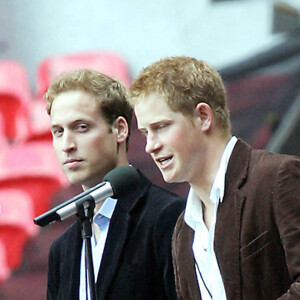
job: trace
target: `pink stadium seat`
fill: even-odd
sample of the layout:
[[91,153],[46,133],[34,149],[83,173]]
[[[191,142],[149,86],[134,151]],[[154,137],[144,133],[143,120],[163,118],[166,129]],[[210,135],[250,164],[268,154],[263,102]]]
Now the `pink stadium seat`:
[[71,71],[83,68],[89,68],[93,69],[120,80],[128,87],[130,83],[130,79],[128,67],[126,63],[118,54],[110,52],[83,52],[81,53],[77,53],[53,56],[46,58],[38,65],[36,83],[37,81],[37,92],[36,94],[37,98],[42,98],[48,87],[52,79],[56,76],[64,72]]
[[0,113],[2,117],[2,126],[5,137],[11,142],[24,139],[30,133],[29,112],[28,105],[31,99],[31,93],[28,74],[24,66],[19,62],[11,60],[0,60]]
[[23,144],[11,146],[0,152],[0,188],[18,188],[29,194],[33,202],[34,208],[34,217],[48,210],[50,206],[51,197],[60,188],[69,184],[59,165],[51,143],[47,142],[32,142]]
[[4,243],[0,240],[0,284],[7,279],[10,275],[10,268],[8,267],[7,262],[6,251]]
[[52,142],[52,136],[50,128],[50,118],[46,111],[46,105],[45,101],[37,100],[37,99],[31,103],[31,132],[25,142],[44,141],[53,143]]
[[27,102],[31,101],[31,95],[29,77],[28,73],[24,65],[17,61],[11,60],[0,60],[0,89],[2,93],[7,94],[13,95],[18,98],[23,102]]
[[7,144],[7,141],[5,131],[4,121],[2,116],[0,113],[0,149]]
[[29,237],[36,235],[38,229],[33,223],[33,204],[29,196],[21,190],[2,187],[0,189],[0,240],[5,247],[6,252],[7,264],[10,269],[16,269],[20,264],[22,258],[23,248],[25,243]]

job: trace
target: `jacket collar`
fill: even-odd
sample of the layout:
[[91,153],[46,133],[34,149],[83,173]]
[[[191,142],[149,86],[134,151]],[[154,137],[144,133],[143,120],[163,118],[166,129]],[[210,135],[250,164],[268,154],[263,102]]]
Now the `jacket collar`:
[[225,178],[225,187],[224,202],[220,203],[217,214],[217,221],[215,231],[215,241],[214,246],[217,259],[228,299],[241,299],[240,264],[240,238],[241,216],[246,196],[241,189],[247,178],[250,156],[251,150],[252,148],[247,144],[241,140],[238,140],[232,153],[228,166]]
[[230,188],[237,188],[237,189],[241,188],[245,181],[247,177],[250,157],[250,153],[252,149],[249,145],[240,139],[239,138],[233,150],[231,157],[230,157],[225,178],[225,187],[229,188],[228,187],[228,182],[230,182]]
[[[111,219],[109,230],[101,263],[98,278],[96,285],[97,295],[97,299],[106,299],[107,293],[120,262],[121,255],[127,239],[132,212],[136,206],[143,198],[152,183],[139,171],[141,181],[139,186],[129,195],[118,198],[116,207]],[[105,276],[101,275],[105,273]]]

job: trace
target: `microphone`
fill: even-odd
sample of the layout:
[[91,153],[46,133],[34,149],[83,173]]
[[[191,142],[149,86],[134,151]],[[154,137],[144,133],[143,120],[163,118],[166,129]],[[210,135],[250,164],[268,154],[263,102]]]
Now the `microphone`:
[[59,205],[51,209],[45,213],[35,218],[34,219],[34,223],[39,226],[43,227],[53,222],[58,221],[62,221],[73,215],[78,213],[78,206],[82,205],[88,209],[90,201],[95,201],[97,203],[103,200],[108,197],[112,197],[116,198],[120,197],[125,196],[133,191],[140,183],[140,176],[136,169],[128,165],[124,165],[116,168],[108,172],[104,177],[102,182],[87,190],[81,193]]

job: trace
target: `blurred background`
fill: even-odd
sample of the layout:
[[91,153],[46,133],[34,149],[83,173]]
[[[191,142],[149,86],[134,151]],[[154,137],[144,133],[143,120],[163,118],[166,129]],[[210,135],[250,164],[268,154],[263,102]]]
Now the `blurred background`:
[[[45,109],[45,101],[42,97],[53,77],[62,72],[84,67],[92,68],[120,79],[128,86],[142,68],[163,57],[177,55],[191,56],[205,60],[219,70],[226,84],[234,134],[242,138],[254,147],[275,152],[300,156],[300,0],[277,1],[273,0],[163,0],[142,1],[132,0],[124,1],[90,0],[80,1],[54,0],[50,1],[40,0],[0,0],[0,230],[0,300],[29,299],[36,300],[46,299],[48,251],[51,243],[76,219],[72,218],[41,228],[33,224],[33,218],[81,192],[81,187],[69,185],[56,160],[49,129],[49,119]],[[154,182],[185,197],[188,189],[187,184],[165,184],[151,160],[144,152],[145,140],[138,134],[134,118],[129,154],[130,162],[145,173]]]

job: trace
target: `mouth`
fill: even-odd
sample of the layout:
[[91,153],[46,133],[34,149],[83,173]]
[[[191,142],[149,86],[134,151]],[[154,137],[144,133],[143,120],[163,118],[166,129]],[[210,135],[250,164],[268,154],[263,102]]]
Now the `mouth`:
[[71,158],[73,159],[69,159],[65,161],[64,161],[63,165],[70,169],[72,169],[78,167],[83,160],[78,158]]
[[169,165],[170,167],[170,165],[173,160],[173,156],[171,155],[172,156],[160,157],[155,159],[156,163],[163,169],[167,168]]

